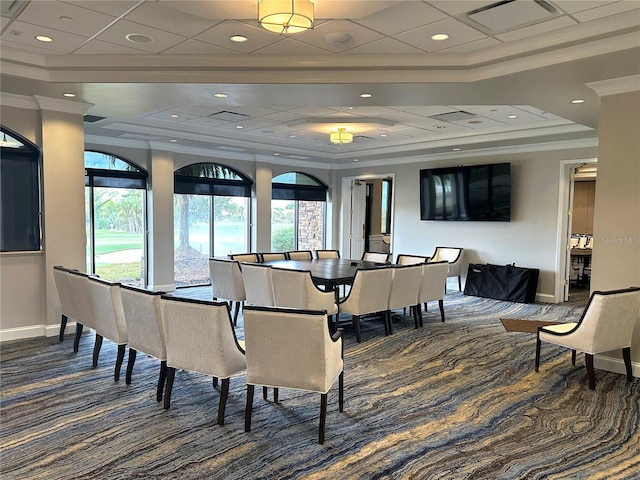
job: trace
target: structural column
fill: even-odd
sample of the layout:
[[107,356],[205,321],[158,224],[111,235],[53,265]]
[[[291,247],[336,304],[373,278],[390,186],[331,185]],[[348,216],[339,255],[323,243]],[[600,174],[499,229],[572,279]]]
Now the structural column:
[[253,205],[252,212],[252,250],[255,251],[267,252],[271,250],[271,208],[272,186],[272,164],[256,162]]

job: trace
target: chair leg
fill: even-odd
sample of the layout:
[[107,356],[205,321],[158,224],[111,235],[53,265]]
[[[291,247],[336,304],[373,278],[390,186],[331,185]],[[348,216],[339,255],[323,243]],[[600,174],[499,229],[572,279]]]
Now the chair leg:
[[227,378],[222,380],[222,384],[221,393],[219,401],[218,412],[218,424],[223,426],[224,422],[224,417],[227,400],[229,391],[230,380],[231,379]]
[[96,333],[95,338],[93,353],[93,368],[97,367],[99,355],[103,340],[102,336]]
[[326,419],[327,401],[327,393],[321,395],[321,405],[320,414],[319,437],[319,444],[324,444],[324,436]]
[[77,353],[79,348],[79,343],[81,336],[83,328],[83,325],[79,323],[76,323],[76,331],[74,341],[74,345],[73,349],[74,353]]
[[252,408],[254,392],[254,385],[247,384],[247,395],[245,413],[245,432],[250,432],[251,424],[251,420]]
[[577,353],[575,349],[572,349],[572,365],[575,366],[576,364],[576,353]]
[[264,400],[268,400],[268,388],[265,386],[263,386],[263,398]]
[[441,322],[445,323],[445,317],[444,310],[443,299],[439,299],[438,302],[441,315]]
[[352,318],[352,323],[356,330],[356,337],[357,343],[361,343],[360,319],[359,315],[353,315]]
[[274,388],[274,403],[278,404],[279,402],[279,388],[275,387]]
[[64,338],[64,334],[66,327],[68,319],[67,315],[62,314],[61,317],[61,322],[59,336],[59,341],[62,342]]
[[419,315],[420,317],[420,305],[418,304],[411,307],[410,308],[410,312],[412,315],[414,319],[414,323],[415,329],[419,329],[420,320]]
[[540,357],[541,341],[539,336],[540,330],[538,327],[536,342],[535,361],[535,365],[534,369],[537,373],[539,370]]
[[383,313],[383,317],[387,326],[386,330],[388,335],[392,335],[393,333],[392,318],[391,311],[387,310]]
[[422,306],[419,302],[416,306],[416,308],[418,315],[418,323],[419,327],[423,327],[424,323],[423,321]]
[[163,391],[166,383],[167,377],[167,366],[166,361],[161,361],[160,368],[159,377],[157,387],[156,399],[159,403],[163,398]]
[[216,388],[218,384],[218,377],[214,377],[216,376],[212,377],[212,382],[213,388]]
[[593,358],[592,354],[585,353],[585,362],[587,371],[589,386],[590,390],[595,390],[595,375]]
[[119,381],[121,369],[122,364],[124,359],[126,348],[126,344],[120,344],[122,345],[118,345],[116,361],[114,372],[114,379],[115,381]]
[[459,291],[462,291],[461,284],[461,276],[458,276],[458,279]]
[[130,347],[129,350],[128,360],[127,364],[126,375],[125,381],[127,385],[130,385],[132,381],[132,374],[135,362],[137,355],[137,351],[134,349]]
[[235,304],[234,316],[233,318],[234,326],[237,326],[237,320],[241,306],[240,302],[238,300]]
[[164,397],[164,409],[169,409],[170,407],[172,390],[175,377],[176,369],[173,367],[167,367],[166,377],[166,381]]
[[344,401],[344,372],[340,372],[342,373],[339,376],[339,411],[343,413]]
[[632,367],[631,358],[630,347],[626,347],[622,349],[622,353],[625,365],[627,377],[627,382],[632,382],[633,380]]

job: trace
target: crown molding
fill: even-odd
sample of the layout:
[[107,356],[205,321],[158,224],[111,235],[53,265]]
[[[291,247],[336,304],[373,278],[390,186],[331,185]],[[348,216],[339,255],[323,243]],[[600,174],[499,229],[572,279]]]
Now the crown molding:
[[94,104],[85,102],[75,101],[34,95],[33,97],[40,109],[74,114],[84,115],[88,109],[95,105]]
[[629,76],[588,83],[586,85],[595,91],[600,97],[604,96],[640,91],[640,75],[633,75]]
[[38,110],[40,108],[38,104],[33,97],[2,92],[0,92],[0,103],[3,106],[7,106],[19,108]]

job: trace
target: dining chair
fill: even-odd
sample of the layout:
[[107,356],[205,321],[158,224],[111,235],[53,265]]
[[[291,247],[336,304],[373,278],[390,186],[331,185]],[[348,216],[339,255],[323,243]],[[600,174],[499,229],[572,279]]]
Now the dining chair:
[[253,406],[254,386],[258,385],[274,387],[274,402],[279,403],[278,394],[280,387],[320,393],[321,399],[318,439],[320,444],[324,442],[328,392],[338,378],[339,411],[343,413],[344,397],[344,370],[342,333],[341,329],[331,336],[327,328],[327,316],[325,311],[257,307],[247,306],[244,311],[244,327],[246,346],[247,378],[247,394],[245,414],[245,431],[250,432]]
[[340,254],[339,250],[315,250],[315,254],[316,258],[320,259],[331,258],[340,258]]
[[313,257],[312,252],[309,250],[298,250],[296,251],[292,251],[286,252],[287,259],[292,260],[311,260]]
[[74,341],[73,351],[78,353],[80,339],[85,325],[89,328],[94,328],[94,315],[93,308],[88,289],[88,280],[90,275],[76,270],[68,270],[68,280],[76,315],[76,329]]
[[299,271],[273,267],[271,271],[274,296],[274,305],[277,307],[285,307],[312,310],[325,310],[329,316],[336,315],[338,312],[335,295],[333,291],[325,291],[318,288],[312,280],[311,272],[307,271]]
[[61,320],[59,334],[59,341],[63,341],[66,327],[69,317],[76,322],[78,317],[75,307],[73,296],[68,278],[69,273],[69,269],[59,265],[53,266],[53,275],[60,304]]
[[437,246],[433,254],[428,261],[433,262],[445,261],[449,262],[449,277],[457,277],[458,281],[459,291],[462,291],[461,284],[462,267],[464,252],[464,248],[454,247],[449,247]]
[[259,254],[255,253],[242,253],[240,254],[229,254],[229,258],[233,260],[235,260],[242,263],[247,262],[252,263],[256,263],[260,262]]
[[384,322],[386,335],[390,335],[388,304],[392,275],[393,273],[391,268],[377,268],[367,270],[357,269],[352,286],[347,296],[339,301],[339,312],[352,315],[352,324],[356,331],[356,339],[359,344],[361,340],[360,318],[364,315],[377,313],[381,314]]
[[259,256],[260,262],[276,261],[281,260],[285,260],[287,259],[286,254],[285,252],[267,252],[263,253],[259,253]]
[[128,285],[122,285],[121,292],[123,309],[128,332],[128,340],[129,352],[126,373],[126,384],[131,385],[133,372],[138,351],[160,360],[159,374],[155,397],[158,402],[162,401],[167,372],[166,359],[167,359],[160,304],[160,299],[163,292],[155,292]]
[[127,325],[124,316],[121,295],[121,287],[120,283],[107,281],[98,277],[88,277],[88,290],[94,316],[94,321],[92,326],[95,330],[95,338],[93,354],[93,368],[97,367],[99,355],[104,337],[113,342],[117,345],[117,353],[114,374],[114,380],[119,381],[121,367],[123,362],[128,339]]
[[209,264],[210,276],[213,296],[213,300],[223,299],[229,302],[231,310],[231,303],[235,303],[233,310],[233,317],[234,325],[237,325],[237,320],[241,305],[246,299],[246,294],[239,261],[220,258],[209,258]]
[[185,370],[212,376],[214,389],[218,383],[218,379],[222,380],[217,419],[219,425],[223,425],[230,384],[230,378],[244,373],[246,369],[244,350],[238,342],[232,323],[227,303],[200,300],[162,295],[160,302],[167,356],[167,377],[164,396],[164,409],[170,409],[172,391],[177,369]]
[[[419,325],[419,315],[418,310],[419,296],[423,273],[423,268],[422,264],[413,264],[415,265],[396,266],[390,267],[392,274],[388,305],[388,311],[396,309],[409,307],[414,317],[415,328],[417,329]],[[393,327],[391,319],[389,319],[389,333],[393,334]]]
[[241,266],[242,276],[246,294],[245,305],[273,306],[275,302],[274,299],[271,268],[269,265],[243,263]]
[[438,301],[442,323],[445,321],[444,305],[443,300],[446,293],[446,283],[449,273],[450,264],[446,261],[430,262],[422,264],[422,278],[417,309],[419,324],[421,328],[423,325],[423,318],[421,305],[425,305],[425,312],[427,309],[427,303],[430,301]]
[[361,259],[364,261],[368,261],[380,263],[389,263],[391,254],[382,252],[364,252]]
[[396,265],[412,265],[424,263],[428,261],[429,257],[406,254],[398,254],[396,258]]
[[631,357],[631,345],[634,329],[640,320],[640,287],[632,287],[625,289],[593,292],[578,322],[563,323],[539,327],[537,333],[535,360],[535,372],[539,371],[541,343],[543,341],[566,347],[572,350],[572,364],[575,365],[577,351],[584,352],[589,386],[590,390],[595,390],[595,375],[593,358],[595,354],[621,349],[628,383],[633,380]]

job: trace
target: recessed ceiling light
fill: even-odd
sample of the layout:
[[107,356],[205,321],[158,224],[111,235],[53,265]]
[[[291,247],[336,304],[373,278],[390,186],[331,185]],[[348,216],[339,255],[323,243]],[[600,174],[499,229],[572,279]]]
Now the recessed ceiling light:
[[383,134],[385,133],[381,134],[380,133],[380,137],[387,137],[387,134]]
[[514,119],[519,117],[516,115],[510,115],[506,118],[510,119]]
[[171,114],[170,117],[173,118],[179,118],[179,115],[177,114]]
[[170,142],[176,143],[177,141],[177,139],[170,139]]
[[35,37],[36,40],[47,43],[47,42],[51,42],[54,40],[50,37],[42,35],[39,35]]
[[274,156],[278,156],[281,154],[277,153],[273,153]]
[[242,129],[245,128],[241,125],[236,125],[236,129]]
[[215,92],[214,97],[221,98],[228,98],[228,95],[224,93],[216,93]]
[[359,96],[362,98],[371,98],[373,95],[369,93],[363,93]]
[[74,93],[63,93],[63,96],[66,97],[72,98],[76,96]]
[[441,41],[449,39],[449,35],[448,34],[440,33],[439,34],[435,34],[431,36],[431,39],[435,41]]
[[68,16],[61,16],[58,18],[62,21],[67,22],[73,22],[73,18]]
[[135,43],[149,43],[153,42],[153,38],[149,36],[143,34],[139,34],[134,33],[125,35],[125,38],[129,41]]
[[242,43],[247,41],[249,39],[245,36],[241,35],[231,35],[233,36],[229,37],[229,40],[236,43]]
[[289,138],[297,138],[297,135],[293,134],[289,135]]
[[459,151],[462,149],[458,148],[453,148],[452,151]]
[[575,99],[570,102],[573,104],[581,104],[585,102],[585,100],[583,99]]

